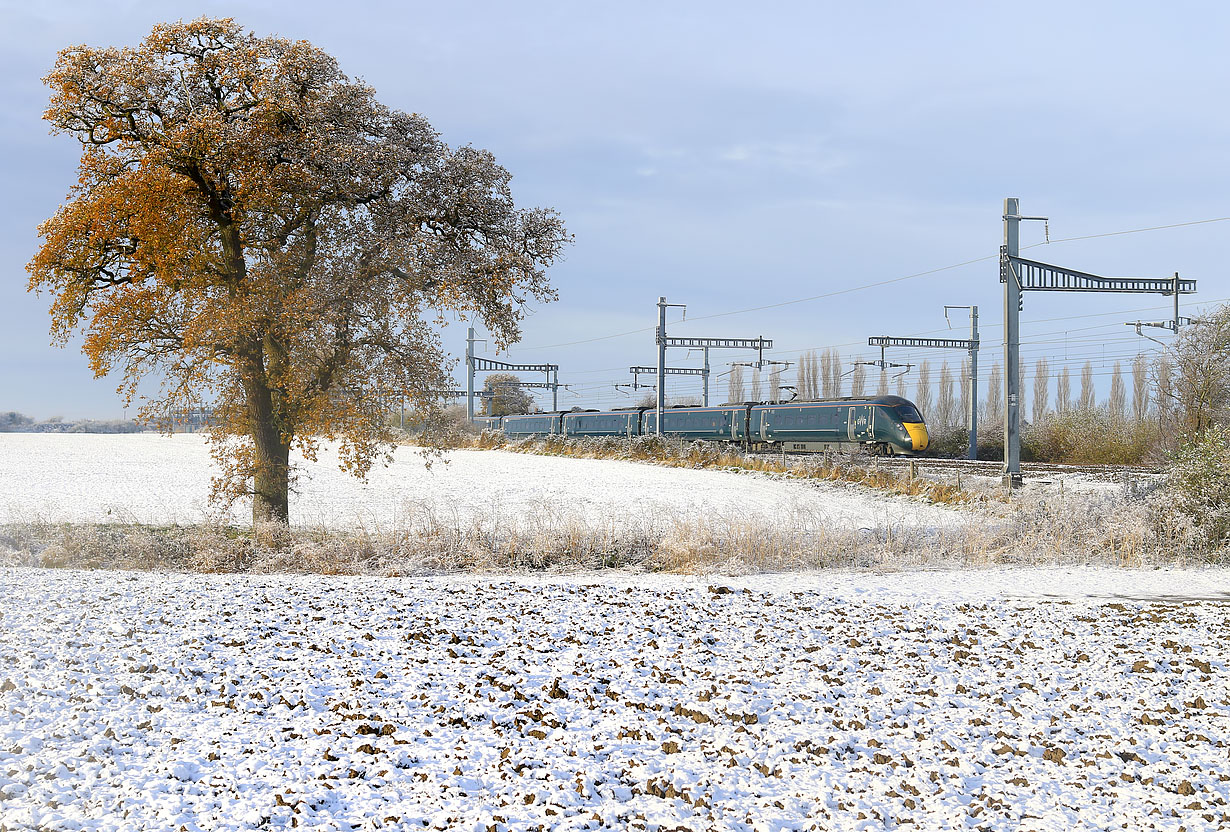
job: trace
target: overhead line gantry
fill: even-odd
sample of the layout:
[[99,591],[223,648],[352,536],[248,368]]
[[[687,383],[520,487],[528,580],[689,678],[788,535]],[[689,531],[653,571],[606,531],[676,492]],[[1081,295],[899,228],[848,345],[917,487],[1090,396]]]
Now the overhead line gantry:
[[977,389],[979,340],[978,327],[978,306],[963,307],[948,305],[945,309],[945,318],[951,308],[970,308],[971,333],[969,339],[950,339],[907,337],[871,337],[868,342],[870,346],[878,346],[882,349],[880,362],[867,362],[880,366],[882,371],[887,365],[885,359],[885,348],[896,347],[931,349],[958,349],[967,351],[970,356],[970,411],[968,415],[969,435],[968,457],[972,460],[977,459],[977,421],[978,399]]
[[659,310],[659,322],[655,335],[658,351],[658,361],[655,370],[657,376],[656,431],[660,436],[662,431],[665,396],[666,356],[666,349],[671,347],[682,348],[705,349],[705,370],[704,374],[706,403],[708,396],[708,350],[713,348],[728,349],[755,349],[758,353],[756,365],[759,369],[763,364],[763,351],[773,347],[773,341],[759,337],[754,339],[740,338],[690,338],[668,337],[666,327],[666,310],[671,307],[687,308],[685,304],[669,304],[664,296],[659,298],[657,305]]
[[558,392],[560,385],[558,379],[559,365],[546,363],[534,364],[522,364],[503,362],[474,356],[474,345],[479,339],[475,339],[475,329],[469,326],[468,332],[466,357],[467,371],[467,418],[472,423],[474,418],[475,372],[496,371],[513,373],[522,372],[545,373],[545,382],[539,383],[524,382],[520,386],[553,390],[552,411],[558,410]]
[[1047,221],[1047,217],[1030,217],[1019,214],[1019,198],[1005,198],[1003,215],[1003,243],[1001,247],[999,276],[1004,288],[1004,328],[1005,371],[1004,378],[1005,441],[1003,482],[1010,487],[1020,484],[1019,388],[1020,314],[1023,308],[1023,291],[1040,291],[1127,293],[1151,293],[1175,296],[1175,328],[1179,326],[1178,295],[1195,293],[1196,280],[1182,280],[1176,271],[1173,278],[1105,277],[1020,257],[1019,228],[1020,221]]

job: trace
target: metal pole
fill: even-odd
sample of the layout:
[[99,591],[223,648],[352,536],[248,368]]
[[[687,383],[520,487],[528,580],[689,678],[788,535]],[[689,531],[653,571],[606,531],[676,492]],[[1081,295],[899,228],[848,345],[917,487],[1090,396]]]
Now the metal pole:
[[[1020,283],[1010,258],[1004,285],[1004,318],[1005,322],[1004,351],[1005,368],[1004,377],[1004,435],[1005,441],[1003,482],[1008,488],[1021,485],[1019,432],[1019,317],[1021,294]],[[1007,198],[1004,203],[1004,244],[1007,256],[1013,258],[1019,256],[1019,199]]]
[[657,332],[658,344],[657,386],[656,397],[656,434],[662,435],[665,389],[666,345],[666,297],[661,296],[658,303],[659,311],[659,323]]
[[[553,401],[553,412],[558,412],[558,369],[554,369],[554,384],[552,385]],[[550,381],[550,374],[548,374],[548,381]]]
[[1180,325],[1180,311],[1179,294],[1180,282],[1179,273],[1175,271],[1174,278],[1174,330],[1177,335]]
[[703,348],[703,371],[702,375],[703,381],[703,407],[709,407],[710,403],[710,397],[709,378],[710,374],[709,347]]
[[474,386],[475,382],[474,357],[475,329],[469,326],[468,331],[466,357],[467,371],[467,417],[469,422],[473,424],[474,418]]
[[971,306],[971,348],[970,353],[971,359],[970,380],[971,394],[969,420],[969,459],[977,460],[977,430],[978,396],[977,390],[979,341],[978,328],[978,306]]

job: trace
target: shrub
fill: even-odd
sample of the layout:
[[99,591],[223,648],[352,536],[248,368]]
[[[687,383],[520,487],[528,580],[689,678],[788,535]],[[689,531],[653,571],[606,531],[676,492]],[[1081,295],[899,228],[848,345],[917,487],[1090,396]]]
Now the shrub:
[[1052,413],[1026,426],[1022,432],[1022,459],[1029,461],[1076,464],[1137,465],[1150,461],[1155,456],[1159,438],[1157,425],[1152,421],[1140,422],[1115,415],[1105,408],[1071,410],[1061,413]]
[[634,459],[665,460],[671,456],[672,444],[667,437],[650,434],[632,438],[630,445],[630,454]]
[[1223,547],[1230,538],[1230,428],[1217,426],[1208,429],[1200,437],[1181,446],[1174,456],[1174,462],[1167,479],[1167,488],[1174,497],[1173,507],[1189,518],[1195,528],[1196,542],[1206,550],[1217,550]]
[[967,427],[951,425],[947,426],[936,426],[933,431],[929,429],[930,440],[927,454],[942,458],[964,458],[968,457],[969,441],[969,432]]

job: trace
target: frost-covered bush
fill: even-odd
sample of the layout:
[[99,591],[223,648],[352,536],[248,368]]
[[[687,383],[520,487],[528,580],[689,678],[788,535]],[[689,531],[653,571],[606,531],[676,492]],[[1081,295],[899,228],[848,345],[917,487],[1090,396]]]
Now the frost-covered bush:
[[1105,408],[1071,410],[1060,413],[1049,413],[1043,418],[1027,425],[1022,432],[1022,458],[1027,461],[1079,464],[1133,465],[1148,461],[1158,447],[1158,427],[1154,421],[1137,421],[1117,415]]
[[1174,463],[1167,480],[1168,489],[1174,497],[1174,507],[1192,520],[1200,544],[1208,550],[1222,549],[1230,539],[1230,428],[1217,426],[1208,429],[1198,438],[1183,445],[1174,455]]
[[610,436],[598,438],[594,443],[593,448],[594,455],[600,458],[609,458],[618,456],[623,454],[626,444],[626,440]]
[[477,447],[484,449],[492,449],[504,447],[507,443],[507,436],[501,431],[485,429],[479,435],[477,441]]
[[635,458],[661,460],[669,458],[673,447],[677,447],[677,440],[674,444],[665,437],[656,435],[643,435],[632,438],[630,445],[630,453]]
[[969,433],[967,427],[952,425],[928,426],[930,443],[928,449],[929,455],[945,458],[965,458],[968,454]]
[[717,443],[700,440],[696,440],[687,447],[685,459],[691,464],[698,467],[704,467],[715,464],[721,455],[721,450]]

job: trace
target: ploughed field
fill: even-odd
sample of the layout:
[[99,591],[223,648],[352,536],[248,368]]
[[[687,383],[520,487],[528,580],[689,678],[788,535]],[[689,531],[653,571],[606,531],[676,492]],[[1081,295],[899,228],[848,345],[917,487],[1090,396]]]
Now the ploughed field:
[[412,579],[85,573],[13,569],[0,571],[0,829],[885,829],[1213,829],[1230,825],[1229,581],[1208,571],[1004,570],[963,573],[834,573],[730,579],[607,574],[549,578],[500,576]]

